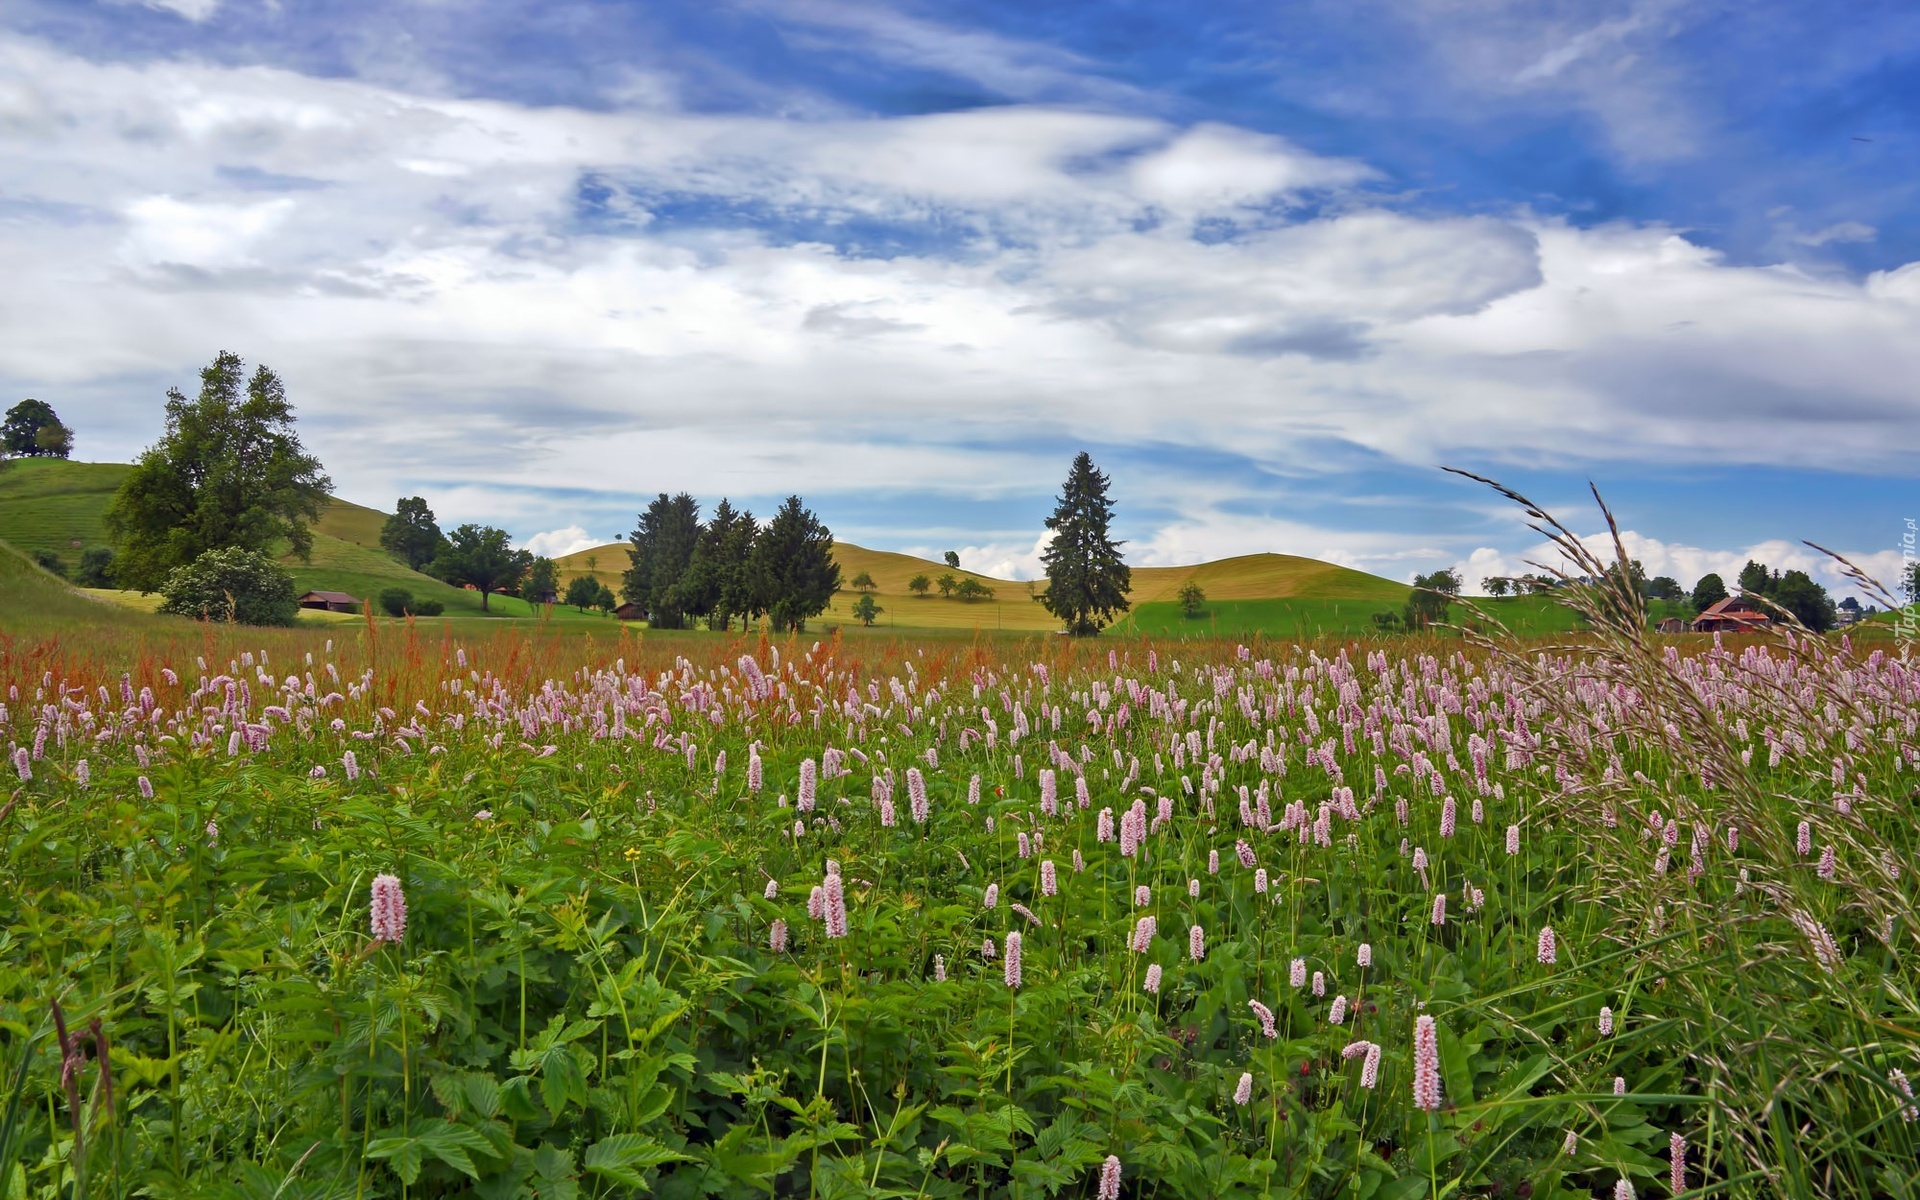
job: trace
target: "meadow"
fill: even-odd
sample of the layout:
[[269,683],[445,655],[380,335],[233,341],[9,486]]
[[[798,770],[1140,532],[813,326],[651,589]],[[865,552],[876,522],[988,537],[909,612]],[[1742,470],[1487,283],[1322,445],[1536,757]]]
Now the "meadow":
[[1593,632],[1565,648],[1517,638],[1330,642],[719,636],[623,632],[606,640],[452,622],[239,632],[135,614],[109,631],[53,581],[0,570],[0,725],[5,934],[0,936],[0,1192],[12,1197],[965,1197],[1913,1196],[1920,1141],[1910,1079],[1920,1072],[1913,868],[1920,674],[1906,657],[1833,639],[1667,643],[1579,588]]

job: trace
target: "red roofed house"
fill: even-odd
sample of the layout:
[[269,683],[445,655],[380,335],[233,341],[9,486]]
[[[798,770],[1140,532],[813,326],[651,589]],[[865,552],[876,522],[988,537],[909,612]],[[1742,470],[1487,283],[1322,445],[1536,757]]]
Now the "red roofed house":
[[1692,623],[1692,629],[1697,632],[1740,632],[1763,631],[1771,625],[1771,615],[1759,605],[1743,596],[1735,596],[1720,600],[1699,614]]

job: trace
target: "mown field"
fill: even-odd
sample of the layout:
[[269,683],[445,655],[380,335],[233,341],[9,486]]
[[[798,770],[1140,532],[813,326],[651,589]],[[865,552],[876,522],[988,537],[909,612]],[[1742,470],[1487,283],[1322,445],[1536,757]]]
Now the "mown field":
[[0,1186],[10,1196],[348,1197],[1153,1196],[1913,1196],[1920,1130],[1909,1088],[1920,1067],[1913,804],[1920,751],[1920,670],[1899,654],[1833,641],[1648,644],[1627,627],[1565,649],[1428,639],[1353,643],[841,637],[783,639],[627,632],[601,641],[501,623],[233,631],[132,614],[103,627],[92,602],[29,570],[1,569],[0,1023],[5,1049]]

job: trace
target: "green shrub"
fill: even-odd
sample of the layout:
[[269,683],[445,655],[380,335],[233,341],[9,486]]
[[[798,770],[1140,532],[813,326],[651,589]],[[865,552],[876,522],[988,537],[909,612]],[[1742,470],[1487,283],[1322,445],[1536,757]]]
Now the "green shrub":
[[158,611],[210,620],[253,625],[292,625],[298,611],[297,591],[291,575],[262,554],[237,547],[208,551],[170,573],[162,589],[163,601]]
[[76,582],[81,586],[91,588],[107,588],[113,586],[112,572],[114,559],[114,551],[106,547],[92,547],[83,551],[76,574]]
[[67,578],[67,569],[62,559],[55,552],[44,550],[34,552],[33,559],[36,564],[50,573],[63,578]]
[[420,617],[438,616],[445,610],[442,601],[427,599],[415,599],[406,588],[390,587],[380,592],[378,602],[382,610],[392,617],[403,617],[409,615]]

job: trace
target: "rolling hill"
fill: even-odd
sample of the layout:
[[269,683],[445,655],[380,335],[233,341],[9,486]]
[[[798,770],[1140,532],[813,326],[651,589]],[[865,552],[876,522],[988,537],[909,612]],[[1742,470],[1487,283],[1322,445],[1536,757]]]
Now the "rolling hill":
[[[1308,636],[1372,632],[1372,613],[1402,606],[1410,590],[1405,585],[1319,560],[1262,552],[1184,567],[1134,567],[1131,611],[1116,627],[1116,633],[1154,636]],[[874,579],[879,628],[967,631],[1048,632],[1060,623],[1032,600],[1032,586],[903,554],[840,543],[834,548],[845,586],[818,623],[853,626],[852,608],[859,596],[849,582],[863,571]],[[73,566],[83,548],[107,544],[101,518],[129,467],[121,464],[22,459],[0,474],[0,539],[24,552],[51,551]],[[321,588],[371,598],[387,587],[402,586],[419,598],[439,599],[452,617],[480,616],[479,596],[408,569],[378,548],[384,512],[335,497],[317,521],[311,562],[283,559],[300,589]],[[626,543],[617,541],[558,559],[564,582],[589,571],[616,590],[628,562]],[[906,585],[917,574],[936,580],[949,573],[991,589],[992,597],[973,601],[913,594]],[[1198,618],[1185,617],[1174,597],[1189,580],[1199,583],[1207,597],[1206,611]],[[494,596],[489,607],[496,616],[538,616],[524,601]],[[549,618],[568,622],[604,619],[555,605]],[[152,598],[106,594],[134,607],[151,607]]]

